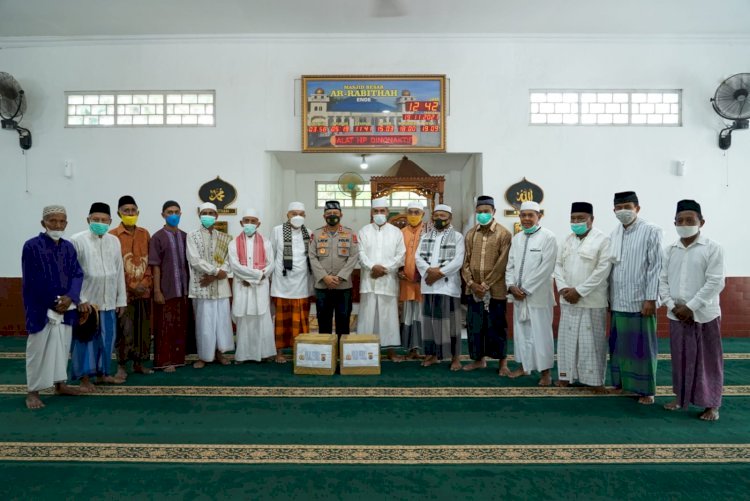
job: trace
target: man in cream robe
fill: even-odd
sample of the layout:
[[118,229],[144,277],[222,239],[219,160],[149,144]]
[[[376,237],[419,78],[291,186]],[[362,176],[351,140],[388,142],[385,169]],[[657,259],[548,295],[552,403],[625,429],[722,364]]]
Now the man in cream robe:
[[222,354],[234,349],[234,345],[229,300],[231,292],[228,280],[230,272],[228,260],[228,247],[231,240],[230,236],[215,229],[214,225],[219,213],[214,204],[208,202],[200,205],[199,212],[201,228],[187,234],[186,251],[190,274],[189,296],[193,301],[196,323],[196,341],[199,360],[192,365],[199,370],[215,359],[224,366],[230,363]]
[[276,355],[274,331],[270,308],[270,297],[269,284],[274,265],[274,256],[270,240],[266,239],[257,231],[261,224],[259,211],[255,209],[246,209],[240,222],[243,232],[229,244],[229,262],[233,277],[233,291],[232,316],[236,324],[236,341],[235,362],[239,363],[250,360],[259,361]]
[[512,379],[536,370],[542,374],[539,383],[542,387],[551,385],[550,369],[554,366],[554,343],[552,327],[554,301],[552,276],[556,262],[557,246],[555,236],[551,231],[538,225],[542,216],[539,204],[535,202],[524,202],[520,209],[520,220],[523,231],[513,236],[506,272],[506,283],[514,304],[513,317],[514,352],[515,360],[521,365],[509,375]]
[[387,222],[388,211],[387,202],[383,199],[374,199],[372,203],[371,214],[374,221],[360,230],[358,234],[361,272],[360,297],[357,332],[367,334],[377,334],[380,338],[381,347],[389,347],[388,355],[391,360],[400,359],[396,356],[394,347],[401,345],[398,310],[399,281],[398,274],[399,270],[404,263],[405,253],[404,239],[401,230]]
[[594,388],[597,393],[603,393],[607,362],[606,310],[608,302],[608,278],[611,267],[610,241],[608,236],[592,226],[594,220],[592,204],[585,202],[574,202],[571,209],[571,234],[560,244],[554,275],[561,302],[561,313],[558,331],[558,386],[564,387],[576,381]]

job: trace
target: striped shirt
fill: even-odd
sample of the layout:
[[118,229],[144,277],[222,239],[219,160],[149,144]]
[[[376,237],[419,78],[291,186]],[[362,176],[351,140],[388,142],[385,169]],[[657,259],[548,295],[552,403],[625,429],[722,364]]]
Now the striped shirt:
[[612,311],[623,312],[640,312],[644,301],[651,300],[657,300],[659,296],[659,279],[662,261],[662,250],[661,246],[662,232],[659,227],[642,219],[638,218],[635,222],[620,232],[616,228],[611,235],[612,242],[622,234],[621,259],[613,264],[610,280],[610,307]]

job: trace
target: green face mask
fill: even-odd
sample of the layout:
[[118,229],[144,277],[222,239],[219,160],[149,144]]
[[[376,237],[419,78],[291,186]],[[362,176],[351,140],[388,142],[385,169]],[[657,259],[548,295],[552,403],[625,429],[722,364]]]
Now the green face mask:
[[103,236],[109,229],[109,225],[104,223],[95,222],[91,222],[89,225],[90,229],[95,235],[99,236]]
[[579,236],[585,234],[588,230],[588,228],[587,223],[583,222],[585,223],[571,223],[570,227],[574,234],[579,235]]
[[488,213],[478,213],[477,215],[476,213],[476,218],[477,222],[481,225],[487,225],[492,219],[492,214]]

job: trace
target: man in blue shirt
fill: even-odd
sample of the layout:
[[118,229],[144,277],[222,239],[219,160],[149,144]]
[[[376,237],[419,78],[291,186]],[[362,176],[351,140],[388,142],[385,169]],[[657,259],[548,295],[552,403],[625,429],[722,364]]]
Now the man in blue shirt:
[[72,324],[77,317],[75,305],[79,302],[83,278],[83,272],[78,262],[75,249],[71,243],[61,238],[67,225],[66,209],[58,205],[44,207],[41,224],[45,231],[25,243],[22,252],[22,291],[28,335],[26,353],[26,367],[28,391],[25,404],[30,410],[45,407],[39,396],[39,391],[54,386],[58,395],[78,395],[79,389],[65,385],[72,332]]

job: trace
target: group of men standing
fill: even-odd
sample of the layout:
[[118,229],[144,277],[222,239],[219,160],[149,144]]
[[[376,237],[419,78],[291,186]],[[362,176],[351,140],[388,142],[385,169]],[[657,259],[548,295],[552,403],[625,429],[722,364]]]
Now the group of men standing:
[[[341,224],[343,215],[339,202],[326,202],[323,213],[325,225],[311,232],[305,225],[305,206],[299,202],[289,204],[286,221],[265,237],[260,233],[261,213],[247,208],[239,222],[243,230],[235,239],[216,229],[217,209],[211,202],[199,206],[200,228],[188,234],[180,229],[181,207],[176,201],[166,201],[161,209],[165,225],[152,236],[137,224],[139,210],[132,196],[120,197],[117,213],[122,223],[110,231],[111,213],[107,203],[93,203],[87,219],[90,229],[63,240],[68,215],[62,206],[44,207],[42,218],[43,233],[25,243],[23,254],[23,291],[29,337],[27,347],[28,408],[44,407],[37,392],[54,385],[59,394],[94,392],[94,383],[123,383],[127,378],[129,361],[137,373],[148,374],[153,324],[154,368],[171,372],[185,363],[189,334],[194,328],[199,369],[212,362],[229,364],[225,352],[235,350],[232,320],[236,326],[236,362],[272,359],[281,364],[296,335],[309,332],[310,295],[315,296],[319,333],[349,334],[352,308],[352,274],[358,264],[361,270],[357,332],[377,334],[390,359],[421,358],[425,367],[449,358],[451,371],[485,369],[488,357],[499,360],[498,375],[514,378],[538,371],[540,386],[552,385],[554,284],[561,300],[558,336],[558,387],[581,383],[603,393],[609,352],[612,383],[616,390],[636,393],[643,404],[654,403],[657,348],[655,311],[661,302],[669,309],[675,402],[666,406],[670,411],[693,404],[705,407],[701,419],[717,420],[723,379],[718,297],[725,283],[722,248],[699,233],[704,221],[699,204],[691,200],[679,201],[674,222],[680,239],[662,251],[660,228],[638,217],[640,206],[635,192],[615,193],[614,212],[620,224],[609,237],[594,227],[594,207],[585,201],[571,204],[571,233],[559,244],[551,231],[541,226],[542,210],[536,202],[523,202],[519,211],[521,230],[514,236],[494,219],[495,201],[489,196],[477,197],[475,223],[464,236],[453,227],[451,206],[437,204],[427,221],[421,203],[409,204],[403,230],[388,222],[389,210],[384,199],[372,200],[371,222],[356,233]],[[468,305],[466,324],[471,363],[461,366],[462,293]],[[512,301],[515,369],[508,368],[506,306]],[[72,359],[72,378],[80,380],[80,387],[66,386],[68,350]],[[118,371],[110,375],[110,359],[117,348]],[[607,347],[607,309],[611,312]]]

